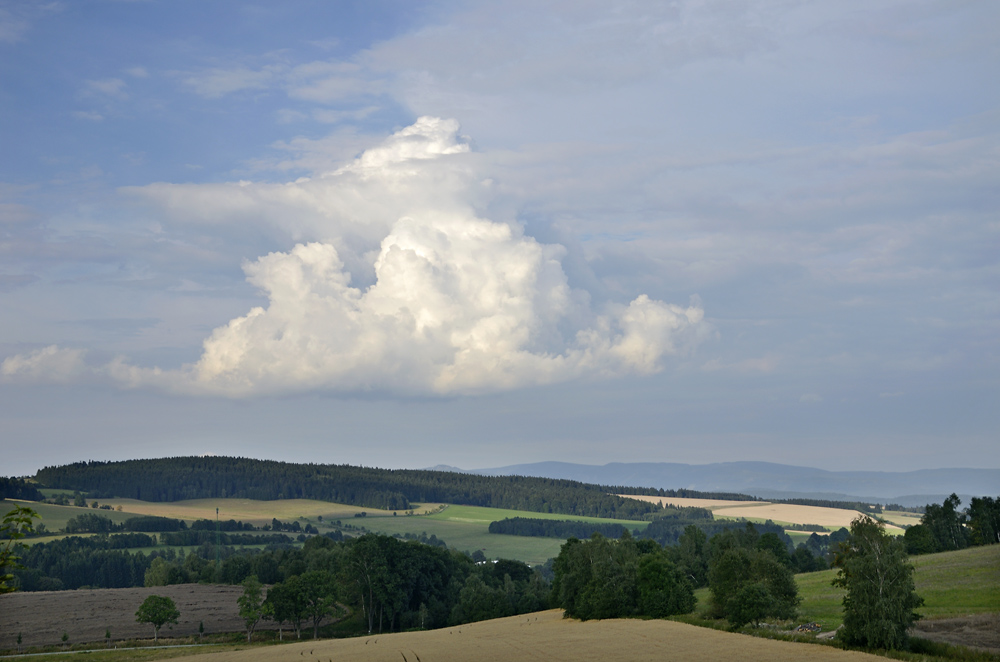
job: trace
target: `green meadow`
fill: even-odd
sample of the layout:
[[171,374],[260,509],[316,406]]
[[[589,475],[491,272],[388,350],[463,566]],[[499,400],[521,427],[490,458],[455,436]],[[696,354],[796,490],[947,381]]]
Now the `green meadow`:
[[61,530],[65,527],[68,520],[81,514],[91,513],[106,517],[117,523],[122,523],[136,514],[103,509],[94,509],[86,507],[63,506],[43,503],[22,501],[11,501],[5,500],[0,502],[0,516],[4,515],[17,505],[29,507],[40,515],[41,519],[34,519],[35,525],[44,524],[47,530],[54,532]]
[[[391,535],[435,535],[453,548],[470,552],[481,550],[488,558],[513,558],[535,565],[557,556],[563,541],[558,539],[489,534],[488,526],[493,521],[516,517],[622,524],[632,530],[645,528],[649,522],[621,520],[459,505],[435,504],[414,505],[414,515],[408,515],[403,511],[386,511],[304,499],[273,501],[258,501],[220,498],[156,503],[125,499],[106,499],[97,501],[123,510],[107,510],[37,503],[27,504],[39,513],[46,528],[53,532],[62,529],[70,518],[83,513],[94,513],[120,523],[137,515],[153,515],[189,520],[204,518],[213,519],[217,507],[223,520],[234,519],[261,524],[268,523],[275,517],[286,522],[294,520],[311,523],[323,532],[336,528],[332,523],[339,520],[343,525],[362,527],[369,531]],[[64,536],[58,534],[28,539],[29,543],[50,541]],[[4,501],[0,506],[0,512],[6,513],[14,505]]]
[[346,524],[362,526],[371,531],[391,535],[395,534],[434,535],[456,549],[472,552],[480,550],[489,558],[509,558],[521,560],[533,565],[544,563],[547,559],[557,556],[563,541],[558,539],[489,534],[488,529],[490,522],[507,518],[520,517],[556,520],[570,520],[597,523],[619,523],[632,530],[645,528],[649,522],[644,522],[500,509],[474,506],[448,505],[444,510],[423,516],[371,517],[342,520]]
[[[914,578],[917,594],[924,598],[924,605],[917,610],[924,618],[951,618],[1000,611],[1000,544],[949,552],[909,557],[915,569]],[[836,568],[825,571],[801,574],[795,576],[802,602],[799,608],[798,622],[817,622],[827,631],[837,628],[842,622],[842,601],[845,591],[830,584],[837,574]],[[709,598],[708,589],[699,589],[696,593],[700,611],[706,606]]]

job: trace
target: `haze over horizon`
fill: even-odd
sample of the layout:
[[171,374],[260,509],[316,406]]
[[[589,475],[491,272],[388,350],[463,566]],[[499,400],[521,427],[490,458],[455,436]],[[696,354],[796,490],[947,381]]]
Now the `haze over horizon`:
[[24,2],[0,1],[0,429],[6,475],[30,475],[46,464],[205,454],[413,469],[440,464],[477,469],[552,460],[580,463],[761,461],[838,470],[902,471],[944,467],[1000,468],[1000,92],[993,78],[1000,62],[1000,6],[989,2],[808,2],[621,4],[288,2]]

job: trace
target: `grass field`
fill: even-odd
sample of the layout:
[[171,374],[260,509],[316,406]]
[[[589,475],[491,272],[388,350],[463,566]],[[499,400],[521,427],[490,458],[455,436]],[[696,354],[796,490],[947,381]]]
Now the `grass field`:
[[517,559],[533,565],[544,563],[547,559],[558,555],[563,540],[558,539],[489,534],[488,529],[490,522],[507,518],[519,517],[623,524],[631,530],[645,528],[649,522],[643,522],[499,509],[472,506],[450,505],[442,511],[419,517],[393,517],[373,519],[367,518],[350,521],[374,532],[389,534],[420,534],[435,535],[456,549],[472,552],[480,549],[488,558],[506,558]]
[[916,525],[920,523],[922,516],[921,514],[901,511],[884,511],[878,516],[883,520],[903,527]]
[[63,529],[70,518],[86,513],[91,513],[106,517],[117,523],[121,523],[136,514],[132,513],[120,512],[112,510],[104,510],[70,506],[62,506],[36,502],[4,500],[0,504],[0,516],[4,515],[16,505],[26,506],[32,509],[42,517],[33,521],[37,527],[40,522],[50,531],[57,531]]
[[[86,512],[106,516],[119,523],[137,515],[153,515],[187,520],[214,519],[216,507],[222,520],[233,519],[258,525],[269,524],[274,517],[286,522],[294,520],[311,523],[322,532],[334,528],[332,522],[340,520],[343,524],[362,527],[373,532],[387,534],[435,535],[453,548],[470,552],[481,550],[488,558],[512,558],[536,565],[558,555],[563,540],[557,539],[489,534],[488,527],[492,521],[517,517],[623,524],[631,530],[646,528],[648,522],[622,520],[434,503],[416,505],[412,517],[399,510],[394,517],[393,512],[304,499],[269,501],[257,501],[246,499],[204,499],[173,502],[148,502],[129,499],[106,499],[99,502],[122,510],[101,510],[25,502],[41,514],[48,530],[62,529],[70,517]],[[55,535],[28,539],[29,543],[50,541],[64,536]],[[366,517],[354,517],[364,511]]]
[[[924,598],[925,604],[917,610],[925,618],[951,618],[1000,611],[1000,544],[951,552],[909,557],[915,568],[914,578],[918,595]],[[836,569],[821,572],[796,575],[796,579],[803,602],[800,608],[800,621],[817,621],[826,629],[833,629],[841,624],[841,604],[845,591],[832,587],[830,583],[836,575]]]

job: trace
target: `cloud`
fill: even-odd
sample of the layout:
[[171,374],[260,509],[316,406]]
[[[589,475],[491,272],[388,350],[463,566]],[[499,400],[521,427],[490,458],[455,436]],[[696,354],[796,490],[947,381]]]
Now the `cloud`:
[[117,78],[107,78],[109,79],[91,80],[85,81],[85,93],[88,95],[102,95],[119,99],[125,99],[129,97],[125,90],[127,83],[121,79]]
[[187,75],[183,82],[192,88],[198,94],[207,98],[216,99],[235,92],[246,90],[263,90],[269,88],[284,68],[277,65],[270,65],[257,70],[244,67],[228,68],[213,68]]
[[7,381],[61,383],[69,383],[82,376],[88,370],[83,361],[86,350],[62,348],[52,345],[24,355],[17,355],[9,357],[0,364],[0,379]]
[[19,3],[4,3],[8,6],[0,6],[0,43],[15,43],[21,40],[34,22],[41,19],[50,14],[60,12],[64,7],[60,2],[21,2]]
[[201,359],[179,370],[146,369],[119,358],[102,370],[120,384],[182,392],[240,396],[313,390],[390,393],[407,395],[484,393],[583,378],[604,378],[660,372],[666,357],[691,351],[709,331],[698,302],[683,307],[640,295],[593,310],[589,292],[572,287],[561,263],[566,251],[561,245],[539,243],[513,221],[491,220],[477,212],[491,189],[456,121],[423,117],[331,173],[283,185],[244,182],[228,185],[158,185],[132,191],[170,205],[181,215],[200,205],[204,221],[234,218],[262,203],[272,205],[268,213],[285,218],[303,209],[312,209],[313,219],[296,227],[308,239],[243,264],[248,281],[267,297],[267,303],[215,329],[203,344]]
[[768,373],[773,372],[779,363],[779,358],[775,355],[769,354],[764,356],[756,358],[749,358],[731,363],[726,363],[717,358],[709,360],[702,365],[702,370],[709,372],[722,371],[733,371],[750,373],[755,372]]
[[823,401],[823,397],[818,394],[814,393],[806,393],[799,397],[799,402],[804,403],[818,403]]

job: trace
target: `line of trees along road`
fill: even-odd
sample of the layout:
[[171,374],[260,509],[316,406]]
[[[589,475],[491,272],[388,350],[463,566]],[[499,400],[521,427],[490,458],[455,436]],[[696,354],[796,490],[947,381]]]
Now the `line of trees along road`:
[[426,470],[391,470],[343,465],[298,464],[242,458],[214,457],[180,457],[118,462],[84,462],[41,469],[35,479],[46,487],[84,491],[90,498],[123,497],[157,502],[202,498],[245,498],[263,500],[306,498],[388,510],[408,510],[411,503],[447,503],[620,519],[642,520],[661,510],[660,506],[610,494],[602,487],[573,481],[517,476],[490,476]]

